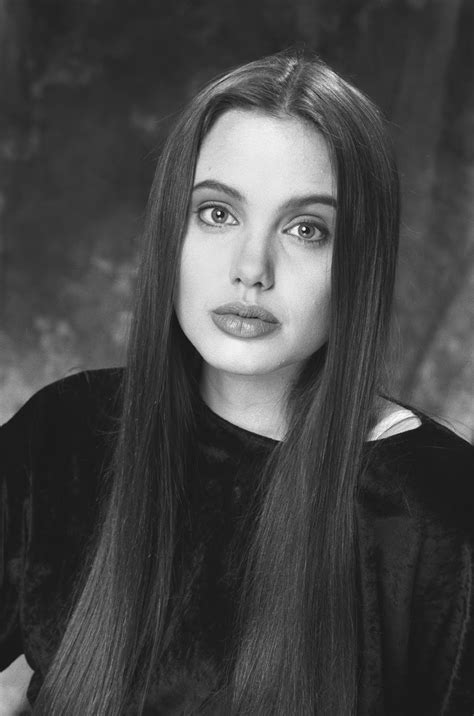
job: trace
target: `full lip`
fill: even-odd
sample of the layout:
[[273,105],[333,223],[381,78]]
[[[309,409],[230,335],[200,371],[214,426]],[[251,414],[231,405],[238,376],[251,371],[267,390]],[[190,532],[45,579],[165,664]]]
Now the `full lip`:
[[279,322],[274,315],[262,307],[255,304],[246,304],[239,302],[231,302],[218,307],[213,312],[217,314],[231,314],[246,318],[257,318],[267,322],[277,324]]

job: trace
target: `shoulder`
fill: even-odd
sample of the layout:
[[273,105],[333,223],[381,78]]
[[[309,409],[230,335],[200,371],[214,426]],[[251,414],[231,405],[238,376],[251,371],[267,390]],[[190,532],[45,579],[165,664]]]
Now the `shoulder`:
[[68,455],[70,460],[84,456],[96,456],[98,460],[108,444],[109,436],[116,434],[120,409],[120,397],[123,368],[83,371],[49,384],[37,391],[0,429],[0,450],[3,472],[17,470],[21,464],[28,470],[33,464],[37,467],[45,463],[59,462]]
[[113,368],[83,371],[58,380],[43,387],[33,394],[11,419],[1,427],[7,430],[21,424],[24,428],[41,429],[44,425],[44,421],[57,423],[66,418],[73,421],[90,419],[95,413],[116,413],[119,404],[122,379],[124,372],[122,368]]
[[47,385],[34,394],[28,403],[35,403],[42,407],[53,406],[59,409],[81,404],[93,406],[93,405],[108,404],[115,401],[120,390],[124,368],[109,368],[83,371],[65,377]]
[[424,415],[416,412],[422,423],[418,428],[395,435],[368,448],[370,465],[367,489],[371,492],[376,492],[393,507],[403,509],[411,516],[425,520],[433,520],[448,529],[459,530],[474,540],[474,447],[451,430]]
[[449,527],[457,528],[467,532],[474,538],[474,448],[465,440],[449,429],[425,417],[413,448],[413,465],[408,482],[413,494],[423,507]]
[[377,585],[377,600],[383,607],[384,626],[389,644],[394,624],[398,625],[392,653],[398,653],[401,643],[407,644],[407,691],[417,713],[439,713],[440,704],[451,700],[450,714],[467,713],[463,706],[473,703],[472,682],[474,651],[474,602],[472,590],[472,571],[474,564],[474,448],[450,429],[415,411],[421,423],[418,427],[366,445],[368,462],[361,483],[360,535],[363,546],[362,579],[365,565],[376,571],[377,577],[370,574],[371,583]]
[[83,371],[47,385],[34,394],[14,416],[0,428],[0,484],[4,502],[10,518],[9,527],[11,534],[21,534],[24,506],[28,505],[35,519],[29,521],[28,530],[32,536],[34,529],[43,536],[55,531],[65,535],[70,528],[82,533],[79,523],[89,524],[99,485],[113,452],[118,425],[122,369]]

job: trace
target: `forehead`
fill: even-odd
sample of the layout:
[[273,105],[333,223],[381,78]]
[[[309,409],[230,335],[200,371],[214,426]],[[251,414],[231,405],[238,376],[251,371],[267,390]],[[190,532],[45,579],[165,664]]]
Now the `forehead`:
[[204,139],[198,157],[196,168],[196,183],[211,178],[243,186],[272,190],[279,192],[287,190],[315,190],[335,193],[335,181],[327,143],[321,133],[308,121],[292,117],[275,117],[258,111],[232,109],[220,116]]

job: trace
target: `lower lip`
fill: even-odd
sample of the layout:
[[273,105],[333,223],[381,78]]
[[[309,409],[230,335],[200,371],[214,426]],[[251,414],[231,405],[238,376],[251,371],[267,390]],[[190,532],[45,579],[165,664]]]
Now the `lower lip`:
[[273,332],[279,327],[279,323],[273,323],[257,318],[247,318],[232,314],[222,314],[212,313],[211,316],[213,321],[217,327],[227,334],[240,338],[254,338],[269,334]]

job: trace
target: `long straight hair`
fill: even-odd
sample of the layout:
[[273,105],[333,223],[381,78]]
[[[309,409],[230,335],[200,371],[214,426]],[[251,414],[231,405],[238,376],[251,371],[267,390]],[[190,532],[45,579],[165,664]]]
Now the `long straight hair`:
[[132,693],[139,694],[139,714],[143,711],[147,691],[171,638],[180,607],[175,598],[180,577],[175,566],[178,512],[186,503],[184,484],[187,456],[193,443],[195,402],[198,390],[200,357],[180,330],[173,308],[181,250],[185,235],[196,162],[201,142],[220,114],[235,108],[300,119],[313,125],[326,139],[337,180],[338,207],[332,265],[329,337],[324,348],[309,359],[287,397],[288,433],[272,452],[256,486],[263,496],[243,563],[244,567],[234,651],[226,672],[226,713],[235,716],[264,714],[337,716],[356,713],[359,670],[357,602],[357,539],[355,504],[360,474],[364,467],[363,444],[375,418],[374,408],[383,362],[391,307],[399,228],[399,179],[383,119],[373,103],[318,59],[299,52],[284,52],[244,65],[209,84],[191,101],[170,134],[159,161],[150,197],[127,364],[124,375],[121,420],[101,524],[67,627],[33,712],[53,716],[114,716],[124,713]]

